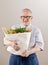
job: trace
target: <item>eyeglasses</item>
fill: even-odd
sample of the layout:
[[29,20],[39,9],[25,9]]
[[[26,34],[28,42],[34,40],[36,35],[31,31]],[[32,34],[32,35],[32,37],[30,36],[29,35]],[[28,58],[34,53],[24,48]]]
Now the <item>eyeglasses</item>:
[[33,16],[31,16],[21,16],[21,18],[29,18]]

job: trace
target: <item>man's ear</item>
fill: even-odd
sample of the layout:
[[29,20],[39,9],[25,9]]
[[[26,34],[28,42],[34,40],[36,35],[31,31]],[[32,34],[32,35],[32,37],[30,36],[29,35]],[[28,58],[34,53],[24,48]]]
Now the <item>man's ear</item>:
[[29,19],[31,19],[32,22],[33,16]]
[[33,19],[33,16],[30,18]]

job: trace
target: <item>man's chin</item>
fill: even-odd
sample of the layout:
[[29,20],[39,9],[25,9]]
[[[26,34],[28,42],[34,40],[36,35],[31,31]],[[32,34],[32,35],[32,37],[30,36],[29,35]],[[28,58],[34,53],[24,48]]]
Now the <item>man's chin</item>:
[[25,26],[28,26],[28,24],[25,24]]

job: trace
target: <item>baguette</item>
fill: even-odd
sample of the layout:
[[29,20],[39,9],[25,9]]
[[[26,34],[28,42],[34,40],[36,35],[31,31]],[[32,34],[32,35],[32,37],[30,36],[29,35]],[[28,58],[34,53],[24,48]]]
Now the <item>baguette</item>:
[[1,27],[2,30],[4,34],[8,34],[6,27]]

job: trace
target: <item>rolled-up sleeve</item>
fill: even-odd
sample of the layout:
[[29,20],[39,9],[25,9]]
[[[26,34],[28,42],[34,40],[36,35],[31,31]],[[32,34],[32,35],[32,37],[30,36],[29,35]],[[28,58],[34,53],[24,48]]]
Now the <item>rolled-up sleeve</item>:
[[42,35],[40,30],[38,30],[40,29],[36,30],[35,36],[35,40],[36,46],[40,48],[42,52],[43,49],[44,51],[44,43]]

